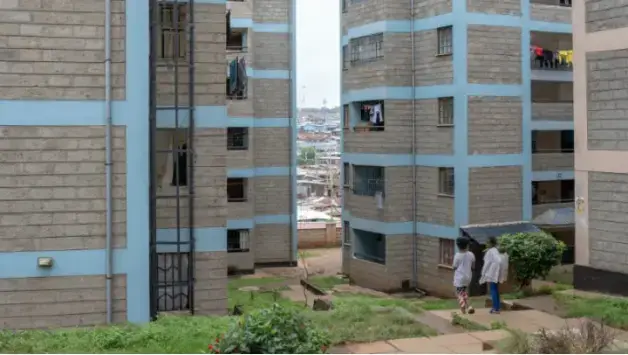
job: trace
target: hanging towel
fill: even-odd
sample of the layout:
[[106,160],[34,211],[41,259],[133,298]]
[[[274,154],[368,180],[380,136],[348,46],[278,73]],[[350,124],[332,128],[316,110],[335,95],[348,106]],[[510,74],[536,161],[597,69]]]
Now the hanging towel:
[[379,125],[383,123],[383,116],[381,110],[381,104],[377,104],[372,107],[370,121],[372,123],[375,125]]
[[231,60],[229,67],[229,95],[233,95],[237,92],[238,86],[238,63],[237,59],[232,61]]
[[248,78],[246,72],[246,63],[244,58],[241,58],[237,65],[238,69],[238,90],[243,97],[246,97],[248,85]]

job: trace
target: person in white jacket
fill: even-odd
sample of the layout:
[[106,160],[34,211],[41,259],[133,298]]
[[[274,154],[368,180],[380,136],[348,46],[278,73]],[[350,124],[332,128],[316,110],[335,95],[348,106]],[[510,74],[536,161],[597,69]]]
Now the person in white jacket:
[[500,253],[497,247],[497,239],[494,237],[490,237],[487,244],[488,249],[485,253],[483,266],[479,283],[482,284],[488,283],[490,291],[492,303],[492,308],[490,313],[495,314],[501,313],[500,312],[501,301],[499,291],[499,283],[503,283],[507,280],[508,268],[508,255]]

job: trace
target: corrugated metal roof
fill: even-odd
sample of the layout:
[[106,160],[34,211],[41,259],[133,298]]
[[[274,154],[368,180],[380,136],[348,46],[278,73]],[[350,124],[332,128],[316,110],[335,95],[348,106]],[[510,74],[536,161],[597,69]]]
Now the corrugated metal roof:
[[463,235],[475,241],[480,244],[484,244],[492,237],[498,237],[505,234],[522,233],[533,233],[542,232],[542,230],[535,225],[529,222],[514,222],[510,223],[502,223],[478,225],[463,226],[460,229]]

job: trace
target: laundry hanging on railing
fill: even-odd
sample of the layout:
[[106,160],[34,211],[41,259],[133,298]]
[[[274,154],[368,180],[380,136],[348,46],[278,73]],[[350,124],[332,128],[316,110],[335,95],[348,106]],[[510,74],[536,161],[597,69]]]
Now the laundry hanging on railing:
[[242,98],[246,97],[247,90],[248,84],[248,78],[246,72],[246,63],[244,58],[237,58],[237,57],[229,63],[228,68],[229,68],[228,73],[229,76],[228,81],[228,87],[227,92],[228,96],[233,97]]
[[551,50],[543,48],[542,47],[533,45],[534,46],[530,46],[531,59],[538,67],[543,68],[550,68],[554,69],[571,68],[573,64],[573,50]]
[[372,105],[368,104],[362,104],[360,108],[361,109],[360,114],[361,120],[369,122],[375,126],[383,126],[384,124],[383,110],[381,104],[376,104]]

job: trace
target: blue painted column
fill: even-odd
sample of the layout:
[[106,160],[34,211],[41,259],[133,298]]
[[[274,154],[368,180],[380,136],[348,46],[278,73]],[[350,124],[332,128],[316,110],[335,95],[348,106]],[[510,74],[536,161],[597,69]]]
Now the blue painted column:
[[532,133],[531,122],[532,109],[531,108],[531,82],[530,53],[529,48],[530,44],[530,0],[521,0],[522,22],[521,34],[522,72],[522,96],[521,96],[523,107],[522,123],[523,161],[522,167],[523,173],[523,185],[522,189],[523,207],[523,220],[532,220],[532,148],[531,137]]

